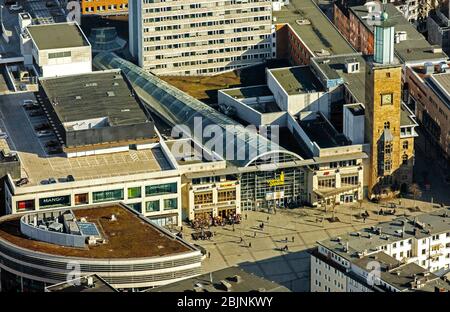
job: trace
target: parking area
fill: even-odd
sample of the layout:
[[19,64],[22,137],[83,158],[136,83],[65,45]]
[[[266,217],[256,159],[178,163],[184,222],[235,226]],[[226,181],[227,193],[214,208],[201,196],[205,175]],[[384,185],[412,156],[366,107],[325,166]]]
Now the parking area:
[[[171,169],[166,165],[167,160],[158,148],[142,150],[95,155],[73,158],[69,158],[55,150],[54,154],[51,149],[57,149],[56,137],[51,129],[47,129],[49,123],[42,108],[34,108],[36,99],[33,93],[17,93],[0,96],[0,129],[6,133],[8,137],[7,142],[11,150],[17,152],[22,164],[22,176],[29,179],[28,186],[46,184],[52,177],[57,182],[64,182],[70,174],[77,180],[83,180],[157,171]],[[27,100],[32,101],[24,104]]]

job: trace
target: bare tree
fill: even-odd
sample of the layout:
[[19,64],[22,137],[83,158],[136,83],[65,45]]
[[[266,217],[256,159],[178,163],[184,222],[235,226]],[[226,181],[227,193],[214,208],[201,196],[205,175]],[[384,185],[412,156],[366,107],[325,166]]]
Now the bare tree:
[[413,183],[413,184],[409,186],[409,191],[413,196],[414,203],[413,205],[415,208],[416,204],[416,199],[421,197],[422,196],[422,192],[418,184],[417,183]]

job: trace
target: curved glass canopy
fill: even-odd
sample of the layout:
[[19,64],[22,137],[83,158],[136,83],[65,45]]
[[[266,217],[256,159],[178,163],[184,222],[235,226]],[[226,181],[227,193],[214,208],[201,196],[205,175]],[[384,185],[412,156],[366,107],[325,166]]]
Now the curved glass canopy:
[[256,129],[247,129],[232,119],[203,103],[137,66],[119,57],[113,53],[100,53],[93,60],[94,65],[99,69],[110,69],[117,68],[122,70],[143,102],[147,104],[151,110],[172,126],[187,130],[183,132],[201,144],[207,149],[216,153],[226,160],[239,167],[244,167],[255,164],[255,159],[271,157],[271,162],[282,162],[287,157],[280,157],[280,154],[293,156],[301,161],[301,157],[284,149],[274,142],[259,134]]

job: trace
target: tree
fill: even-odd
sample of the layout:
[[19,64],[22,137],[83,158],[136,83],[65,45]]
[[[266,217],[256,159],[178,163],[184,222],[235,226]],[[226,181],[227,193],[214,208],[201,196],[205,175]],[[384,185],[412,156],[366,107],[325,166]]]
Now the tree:
[[418,184],[417,183],[413,183],[413,184],[409,186],[409,191],[413,196],[414,203],[413,205],[415,208],[416,204],[416,199],[421,197],[422,196],[422,192]]

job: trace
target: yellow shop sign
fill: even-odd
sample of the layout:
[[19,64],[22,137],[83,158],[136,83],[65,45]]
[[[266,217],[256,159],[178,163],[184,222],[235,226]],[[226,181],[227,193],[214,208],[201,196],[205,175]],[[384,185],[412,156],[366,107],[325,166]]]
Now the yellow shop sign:
[[279,178],[277,179],[269,180],[267,181],[269,185],[269,186],[273,187],[271,186],[277,186],[284,185],[285,179],[284,172],[281,172]]

